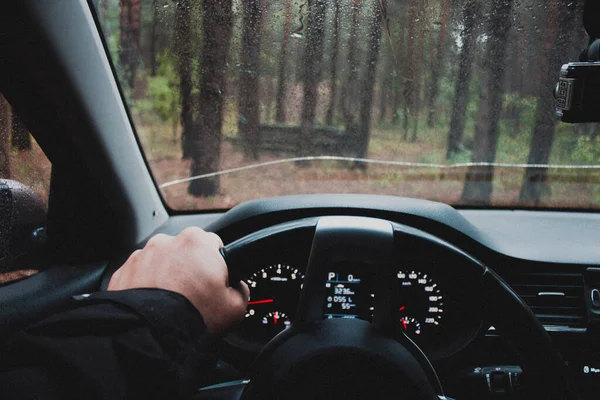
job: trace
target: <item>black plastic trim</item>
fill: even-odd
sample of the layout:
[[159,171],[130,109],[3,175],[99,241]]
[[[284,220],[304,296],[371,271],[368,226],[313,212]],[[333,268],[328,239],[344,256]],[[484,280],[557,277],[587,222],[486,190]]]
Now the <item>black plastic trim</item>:
[[59,309],[71,301],[71,295],[89,293],[99,290],[101,278],[107,264],[101,263],[96,265],[86,266],[57,266],[41,272],[34,276],[5,285],[0,289],[0,342],[8,335],[44,317],[52,314],[54,310]]

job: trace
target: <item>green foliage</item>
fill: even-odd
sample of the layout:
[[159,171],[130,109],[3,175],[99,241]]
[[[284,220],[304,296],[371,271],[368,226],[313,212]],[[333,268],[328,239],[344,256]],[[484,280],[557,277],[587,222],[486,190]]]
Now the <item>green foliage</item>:
[[440,80],[439,97],[438,103],[442,106],[438,120],[439,125],[444,126],[449,126],[451,118],[452,110],[452,104],[454,96],[454,82],[450,78],[445,76]]
[[119,38],[117,33],[113,33],[108,36],[107,37],[107,44],[114,66],[119,65],[119,51],[118,53]]
[[505,134],[508,129],[515,129],[506,121],[500,121],[500,132],[504,132],[499,135],[497,148],[496,161],[502,163],[526,163],[529,155],[529,144],[532,130],[524,126],[522,132],[516,135]]
[[418,162],[422,163],[435,164],[440,164],[444,162],[443,157],[443,155],[438,153],[429,153],[427,154],[422,154],[419,158]]
[[[596,165],[600,160],[600,136],[593,137],[585,136],[578,137],[573,150],[573,158],[583,164],[589,164]],[[593,199],[596,203],[600,203],[600,188],[597,184],[591,187]]]
[[462,151],[456,152],[452,154],[448,161],[451,164],[458,164],[467,163],[471,161],[472,157],[472,151],[468,149],[463,149]]
[[551,161],[557,163],[573,163],[574,159],[573,159],[579,138],[579,135],[575,134],[570,128],[570,127],[563,124],[559,124],[556,130],[556,134]]
[[523,108],[522,120],[522,124],[527,127],[531,130],[534,125],[537,105],[537,98],[533,97],[529,97],[527,98],[523,98],[521,103]]
[[[529,131],[531,130],[535,123],[535,119],[537,104],[537,99],[534,97],[523,97],[518,93],[507,93],[504,97],[503,109],[505,112],[513,108],[518,110],[522,129]],[[521,132],[515,132],[518,134]]]
[[164,55],[159,58],[159,72],[156,76],[148,78],[148,90],[153,101],[153,108],[162,121],[166,121],[173,118],[173,113],[174,105],[178,103],[179,95],[179,91],[178,78],[175,72],[171,58]]
[[140,108],[137,102],[133,101],[133,91],[131,87],[124,82],[122,82],[121,86],[121,90],[126,103],[131,111],[136,111]]
[[575,144],[573,150],[573,158],[577,160],[583,164],[597,164],[600,160],[600,136],[593,138],[586,136],[581,136],[576,138]]
[[223,125],[222,127],[222,131],[224,135],[228,135],[237,136],[238,132],[238,123],[240,118],[237,106],[237,102],[232,100],[227,100],[224,105],[225,108]]
[[147,76],[147,100],[150,103],[146,105],[148,111],[152,111],[154,115],[162,121],[168,121],[178,117],[178,113],[174,112],[178,108],[179,98],[179,81],[178,76],[175,70],[173,57],[168,53],[164,53],[158,57],[157,62],[158,67],[156,76]]

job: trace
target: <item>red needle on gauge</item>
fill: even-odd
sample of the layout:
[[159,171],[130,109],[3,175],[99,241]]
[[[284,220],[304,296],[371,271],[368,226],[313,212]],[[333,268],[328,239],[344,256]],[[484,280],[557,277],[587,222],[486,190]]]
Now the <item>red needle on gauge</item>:
[[273,303],[274,299],[262,299],[264,300],[260,300],[250,301],[249,300],[248,305],[253,305],[260,304]]
[[274,323],[276,326],[279,316],[277,312],[275,312],[273,316]]
[[405,318],[402,318],[402,323],[405,330],[407,330],[407,324]]

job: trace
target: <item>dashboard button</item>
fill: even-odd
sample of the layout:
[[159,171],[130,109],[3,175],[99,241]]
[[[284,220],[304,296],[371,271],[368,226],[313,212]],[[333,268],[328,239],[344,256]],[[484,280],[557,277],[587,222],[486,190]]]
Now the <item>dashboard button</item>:
[[487,376],[489,389],[492,394],[495,395],[509,394],[512,390],[511,373],[503,370],[489,372],[491,373]]
[[598,308],[600,308],[600,291],[597,289],[592,289],[590,293],[591,297],[591,300],[593,307]]

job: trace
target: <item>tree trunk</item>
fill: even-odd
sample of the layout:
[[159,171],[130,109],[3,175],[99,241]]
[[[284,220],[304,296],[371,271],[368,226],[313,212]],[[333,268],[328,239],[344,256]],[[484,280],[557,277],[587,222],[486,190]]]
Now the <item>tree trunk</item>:
[[389,102],[389,86],[383,81],[379,91],[380,98],[379,105],[380,103],[378,123],[382,127],[388,126]]
[[[385,53],[385,61],[382,60],[383,66],[381,73],[380,82],[379,116],[378,121],[379,125],[387,125],[388,121],[389,109],[392,108],[392,123],[395,123],[397,99],[396,88],[396,81],[401,79],[394,79],[394,75],[398,75],[396,71],[397,54],[394,54],[394,44],[397,50],[403,47],[402,39],[402,34],[396,41],[392,37],[392,33],[389,26],[388,7],[387,1],[379,3],[385,8],[382,11],[382,19],[381,24],[385,34],[382,38],[382,44],[386,51],[381,50],[381,58]],[[402,19],[397,22],[403,26]]]
[[545,61],[542,54],[543,52],[541,48],[543,45],[546,23],[545,19],[547,12],[544,7],[528,8],[525,2],[525,12],[527,20],[544,21],[543,28],[536,24],[528,24],[524,26],[525,34],[528,39],[525,47],[526,61],[524,75],[528,77],[523,83],[523,90],[522,92],[524,97],[530,97],[537,96],[541,82],[543,65]]
[[268,121],[276,121],[276,98],[277,94],[276,92],[277,88],[276,87],[277,83],[274,79],[268,78],[265,80],[267,88],[266,104],[268,104],[267,108],[266,106],[265,119]]
[[383,126],[386,122],[388,105],[388,91],[390,83],[388,77],[388,71],[384,71],[381,83],[379,94],[380,95],[379,102],[379,114],[378,121],[379,125]]
[[283,36],[281,44],[281,50],[279,58],[277,89],[276,100],[276,122],[281,124],[285,123],[286,119],[285,111],[286,87],[285,83],[286,71],[289,49],[288,51],[291,28],[291,24],[293,0],[287,0],[285,11]]
[[600,136],[600,123],[595,123],[590,134],[590,138],[593,140]]
[[0,178],[7,179],[11,179],[10,156],[10,149],[8,143],[10,135],[10,115],[8,103],[0,93]]
[[[409,98],[409,94],[411,82],[408,78],[409,72],[408,54],[409,34],[409,27],[410,13],[407,11],[403,12],[404,18],[404,22],[401,28],[403,49],[402,58],[403,63],[402,65],[402,69],[396,72],[405,78],[397,80],[403,82],[398,89],[398,95],[403,113],[403,140],[408,141],[409,137],[410,107]],[[405,8],[409,7],[408,3]]]
[[102,4],[102,12],[103,18],[106,22],[106,20],[108,16],[109,0],[101,0]]
[[[222,137],[223,110],[225,101],[227,58],[229,51],[233,20],[232,7],[232,0],[203,1],[203,41],[202,58],[199,65],[200,77],[199,112],[197,129],[194,130],[191,176],[197,176],[218,171],[220,167],[220,161]],[[197,179],[191,182],[187,191],[194,196],[215,196],[219,191],[219,176]]]
[[182,159],[190,159],[193,152],[193,143],[190,139],[194,134],[195,127],[193,114],[194,110],[194,105],[192,93],[193,88],[192,75],[192,68],[193,56],[191,30],[192,30],[190,13],[191,4],[191,0],[180,0],[176,3],[175,20],[175,37],[178,44],[176,47],[177,55],[177,67],[180,83],[180,89],[181,111],[180,117],[182,128],[181,138],[182,154]]
[[132,44],[131,45],[130,59],[131,77],[131,87],[133,88],[135,85],[136,72],[141,52],[140,50],[141,26],[141,0],[130,0],[131,4],[130,13],[130,23],[131,29],[130,31]]
[[513,29],[509,40],[513,43],[513,49],[509,55],[509,60],[508,65],[512,66],[508,69],[507,84],[507,92],[511,93],[510,100],[506,106],[504,119],[510,122],[512,126],[508,131],[509,135],[514,138],[521,134],[522,104],[521,100],[524,95],[524,78],[526,75],[525,65],[526,63],[525,54],[527,43],[526,31],[523,25],[524,20],[523,15],[524,10],[515,10],[517,27],[519,29]]
[[304,155],[310,155],[312,152],[312,134],[314,122],[316,116],[317,96],[317,87],[321,77],[321,68],[323,52],[324,38],[324,16],[326,9],[327,0],[313,0],[310,4],[308,11],[308,16],[306,36],[306,46],[304,51],[303,86],[303,102],[301,116],[301,137],[299,143],[299,154]]
[[157,26],[159,22],[158,7],[157,0],[153,0],[152,5],[153,14],[152,21],[150,37],[150,70],[151,76],[155,76],[157,67]]
[[403,102],[401,96],[401,91],[399,87],[398,88],[397,83],[393,86],[393,98],[392,107],[393,109],[392,114],[392,118],[391,122],[392,126],[396,126],[399,122],[400,118],[400,109],[402,106]]
[[[579,22],[581,14],[577,12],[577,3],[563,0],[553,0],[548,10],[546,34],[544,46],[544,64],[543,77],[537,98],[537,103],[535,123],[532,135],[528,163],[532,165],[548,164],[553,142],[557,120],[555,116],[555,102],[553,94],[559,71],[562,64],[568,61],[569,51],[569,41],[575,22]],[[519,202],[528,205],[539,205],[545,194],[549,194],[550,189],[547,180],[547,168],[528,167],[526,171],[520,193]]]
[[439,84],[442,73],[442,68],[444,63],[447,46],[446,41],[446,33],[448,18],[450,10],[450,0],[442,0],[441,6],[440,29],[437,43],[435,53],[432,57],[432,61],[431,76],[429,82],[427,104],[428,111],[427,120],[427,127],[432,128],[438,123],[438,115],[436,106],[436,102],[439,94]]
[[138,51],[140,44],[141,22],[141,0],[119,0],[120,6],[120,19],[119,17],[120,29],[119,60],[126,81],[132,89],[134,87],[136,72],[138,61]]
[[[491,163],[495,161],[499,129],[499,122],[502,111],[504,89],[508,35],[512,20],[512,0],[492,0],[490,18],[488,25],[488,42],[483,66],[481,90],[479,98],[479,106],[477,114],[472,158],[473,162]],[[494,169],[490,166],[475,166],[468,169],[462,196],[463,201],[473,204],[489,204],[491,200]]]
[[407,110],[405,110],[404,136],[404,140],[408,140],[409,131],[408,131],[410,123],[409,119],[413,120],[413,124],[416,122],[414,117],[416,113],[417,98],[416,65],[416,59],[415,48],[417,39],[416,34],[416,21],[418,17],[417,2],[419,0],[407,0],[408,14],[408,26],[407,49],[408,71],[408,80],[404,91],[407,104]]
[[102,21],[106,21],[107,18],[108,0],[93,0],[94,7],[95,7],[98,18]]
[[[416,17],[413,21],[414,25],[413,33],[417,38],[416,42],[413,42],[413,54],[409,59],[413,63],[412,76],[412,109],[411,114],[413,121],[413,130],[411,142],[416,142],[418,137],[419,124],[420,120],[421,98],[422,82],[425,77],[424,71],[425,65],[425,57],[427,45],[426,30],[422,23],[416,23],[420,21],[425,21],[425,5],[422,1],[415,6],[416,12]],[[421,50],[417,52],[416,44],[420,44]]]
[[455,90],[452,111],[446,158],[450,159],[455,153],[462,150],[462,142],[464,133],[467,107],[469,99],[469,91],[474,58],[474,50],[476,35],[476,22],[478,18],[480,3],[476,0],[467,0],[463,12],[463,27],[461,35],[461,40],[462,44],[459,59],[459,70],[455,85]]
[[244,0],[242,4],[243,14],[241,69],[238,97],[238,111],[241,116],[238,123],[238,130],[245,143],[245,158],[257,160],[259,156],[260,132],[259,133],[260,117],[259,103],[256,99],[259,89],[260,50],[262,18],[261,0]]
[[[392,125],[398,125],[400,120],[401,109],[404,110],[404,116],[407,117],[407,104],[404,92],[407,82],[405,78],[406,74],[405,68],[406,66],[406,37],[407,13],[402,11],[400,19],[399,38],[393,52],[390,47],[390,52],[393,59],[393,75],[395,79],[393,79],[393,102]],[[392,44],[395,43],[392,38],[392,34],[388,31],[389,25],[386,24],[386,30],[390,37],[389,39]],[[407,127],[404,132],[404,140],[407,140],[408,131],[407,132]]]
[[353,0],[352,17],[352,21],[350,29],[350,35],[348,41],[348,64],[349,72],[343,88],[342,99],[342,110],[345,126],[347,131],[352,132],[356,131],[356,123],[354,114],[352,111],[352,102],[357,98],[357,90],[358,68],[359,70],[357,52],[359,19],[361,7],[361,0]]
[[340,9],[339,0],[333,0],[334,6],[334,21],[331,53],[330,68],[330,96],[328,108],[326,115],[326,124],[332,127],[337,94],[337,74],[338,62],[339,40],[340,30],[339,26],[340,20]]
[[12,133],[11,144],[13,148],[19,151],[26,151],[31,150],[32,147],[30,135],[26,127],[17,114],[13,112],[12,115]]
[[127,84],[131,84],[130,69],[130,60],[131,56],[130,39],[130,27],[129,20],[130,0],[119,0],[120,11],[119,14],[119,49],[118,53],[119,57],[119,64],[123,75],[125,79],[124,80]]
[[[382,10],[379,1],[372,2],[371,20],[368,41],[368,48],[366,58],[366,72],[363,80],[361,94],[359,132],[359,151],[358,156],[361,158],[366,158],[368,153],[368,147],[370,139],[370,130],[372,115],[372,107],[373,91],[375,82],[381,39]],[[367,164],[361,164],[363,167]]]

